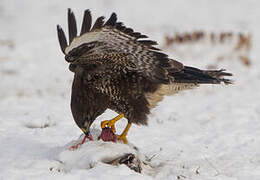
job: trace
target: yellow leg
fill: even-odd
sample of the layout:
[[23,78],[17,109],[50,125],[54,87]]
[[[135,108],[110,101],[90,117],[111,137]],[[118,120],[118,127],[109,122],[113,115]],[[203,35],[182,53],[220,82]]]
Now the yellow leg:
[[128,143],[128,141],[126,137],[129,130],[131,126],[131,123],[128,122],[128,123],[121,135],[117,135],[117,137],[118,139],[123,141],[125,145],[126,144]]
[[115,123],[119,120],[125,116],[121,113],[122,114],[120,114],[114,118],[110,120],[102,121],[101,124],[101,128],[103,129],[107,127],[113,128],[112,129],[112,130],[115,134],[116,130],[115,127]]

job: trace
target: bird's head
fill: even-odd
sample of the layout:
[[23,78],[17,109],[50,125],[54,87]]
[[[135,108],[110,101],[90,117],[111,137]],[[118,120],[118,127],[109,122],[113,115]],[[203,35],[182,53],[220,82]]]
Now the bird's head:
[[88,58],[89,60],[89,54],[91,54],[91,50],[98,46],[99,43],[94,41],[92,41],[92,42],[80,44],[78,45],[74,45],[75,47],[68,46],[65,50],[65,60],[70,63],[75,64],[84,64],[85,61],[85,64]]
[[85,66],[92,63],[91,62],[91,50],[99,46],[99,43],[91,38],[91,36],[97,34],[94,32],[89,32],[89,29],[91,25],[91,21],[89,18],[90,14],[89,10],[86,10],[82,27],[81,32],[79,36],[77,36],[77,29],[75,17],[73,13],[69,8],[68,11],[68,16],[69,42],[68,44],[67,39],[63,30],[59,25],[57,25],[57,29],[58,37],[60,45],[62,51],[65,56],[65,60],[71,65],[69,67],[72,72],[78,65]]

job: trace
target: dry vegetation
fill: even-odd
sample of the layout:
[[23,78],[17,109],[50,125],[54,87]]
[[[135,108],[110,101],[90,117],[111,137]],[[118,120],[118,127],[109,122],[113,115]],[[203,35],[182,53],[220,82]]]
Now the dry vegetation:
[[[14,49],[14,42],[13,41],[8,39],[4,40],[5,39],[0,39],[0,49],[2,47],[6,47],[11,50]],[[2,57],[0,53],[0,61],[4,61],[8,60],[8,57],[3,56]]]
[[195,45],[199,43],[204,44],[205,46],[209,45],[213,48],[219,46],[228,47],[226,48],[230,50],[229,51],[228,53],[222,54],[222,52],[219,52],[215,58],[216,61],[220,61],[230,59],[234,57],[246,66],[250,66],[251,65],[251,61],[249,56],[252,46],[252,34],[248,33],[235,33],[231,31],[227,32],[220,32],[220,33],[200,31],[191,31],[193,32],[175,33],[174,35],[170,36],[171,35],[166,35],[164,39],[164,48],[172,48],[180,46],[191,45]]
[[14,47],[14,42],[11,40],[6,39],[8,40],[6,40],[0,39],[0,46],[6,46],[11,49],[15,48]]

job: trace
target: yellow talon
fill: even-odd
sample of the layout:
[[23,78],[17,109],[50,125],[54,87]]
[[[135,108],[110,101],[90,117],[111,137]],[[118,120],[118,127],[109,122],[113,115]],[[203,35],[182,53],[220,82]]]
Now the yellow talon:
[[[120,114],[114,118],[110,120],[106,120],[101,122],[101,128],[103,129],[107,127],[111,128],[114,134],[116,132],[115,125],[115,123],[119,120],[125,116],[122,114]],[[126,137],[129,130],[131,126],[131,123],[128,122],[128,123],[124,130],[121,134],[122,135],[116,135],[118,140],[124,141],[122,142],[125,144],[129,143],[128,142],[127,138]]]
[[128,144],[128,140],[127,140],[126,136],[116,135],[118,140],[124,141],[123,142],[124,144]]
[[116,131],[115,127],[115,123],[119,120],[125,116],[122,114],[120,114],[114,118],[110,120],[102,121],[101,124],[101,128],[103,129],[107,127],[108,127],[112,128],[113,133],[117,132]]
[[131,126],[131,122],[130,124],[129,121],[126,127],[122,133],[121,135],[117,135],[117,139],[120,140],[122,140],[125,145],[126,143],[127,145],[128,141],[126,137],[129,130]]

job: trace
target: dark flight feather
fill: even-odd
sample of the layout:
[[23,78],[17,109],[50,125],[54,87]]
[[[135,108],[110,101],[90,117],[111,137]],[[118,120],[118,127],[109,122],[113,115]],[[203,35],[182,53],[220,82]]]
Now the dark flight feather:
[[140,41],[140,43],[148,46],[157,45],[157,42],[156,41],[148,40],[138,40],[139,43]]
[[57,32],[60,46],[63,53],[65,54],[65,48],[68,46],[65,34],[62,28],[58,25],[57,26]]
[[122,22],[117,22],[115,26],[116,29],[123,32],[125,28],[126,30],[126,28],[123,24]]
[[184,66],[183,70],[178,72],[170,73],[170,75],[174,77],[176,83],[186,83],[205,84],[219,84],[222,82],[224,82],[226,84],[231,84],[232,82],[231,80],[223,78],[223,77],[228,76],[232,76],[232,74],[231,73],[223,72],[226,71],[222,69],[220,70],[201,70],[197,68],[186,66]]
[[69,43],[71,43],[73,39],[77,36],[77,28],[75,16],[73,12],[72,13],[71,9],[68,9],[68,21],[69,37]]
[[104,23],[104,18],[106,17],[102,16],[98,18],[97,19],[94,24],[91,30],[92,31],[97,29],[101,29],[102,28]]
[[116,24],[117,19],[117,15],[114,13],[112,13],[110,17],[106,22],[104,25],[105,26],[115,26]]
[[149,38],[147,36],[142,34],[139,32],[133,32],[132,35],[133,36],[137,38],[137,39],[142,38]]
[[89,9],[85,10],[82,24],[81,31],[80,35],[85,34],[83,33],[89,32],[92,24],[92,19],[91,14]]
[[124,30],[124,34],[125,33],[130,35],[134,32],[132,28],[127,28]]

